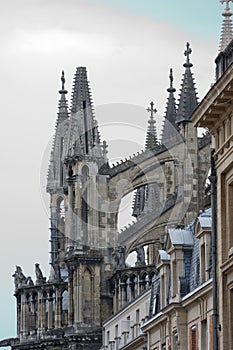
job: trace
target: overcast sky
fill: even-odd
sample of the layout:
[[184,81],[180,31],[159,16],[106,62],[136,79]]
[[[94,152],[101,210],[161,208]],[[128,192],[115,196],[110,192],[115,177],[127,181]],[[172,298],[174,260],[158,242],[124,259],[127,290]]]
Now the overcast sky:
[[[1,163],[1,231],[0,260],[1,278],[0,301],[0,339],[16,335],[15,301],[13,295],[13,282],[11,276],[15,269],[16,264],[22,266],[25,275],[30,275],[34,278],[34,263],[39,262],[43,271],[48,274],[49,246],[49,220],[46,207],[49,199],[44,190],[47,167],[47,157],[55,122],[59,95],[61,70],[65,69],[66,79],[66,88],[71,91],[73,76],[77,66],[87,66],[94,102],[97,106],[97,116],[100,121],[101,132],[110,145],[117,145],[131,137],[130,144],[137,150],[143,148],[147,114],[145,110],[152,99],[161,117],[164,113],[167,95],[169,67],[174,67],[174,83],[178,94],[183,72],[185,43],[189,41],[193,51],[191,58],[198,94],[201,99],[214,81],[214,59],[217,55],[221,24],[221,14],[223,7],[218,0],[168,0],[164,1],[152,0],[10,0],[3,0],[1,4],[0,21],[0,35],[1,49],[0,60],[1,120],[2,124],[0,141]],[[122,123],[128,123],[126,134],[121,131]],[[130,147],[121,152],[123,157],[132,151]],[[109,154],[113,160],[122,155]]]

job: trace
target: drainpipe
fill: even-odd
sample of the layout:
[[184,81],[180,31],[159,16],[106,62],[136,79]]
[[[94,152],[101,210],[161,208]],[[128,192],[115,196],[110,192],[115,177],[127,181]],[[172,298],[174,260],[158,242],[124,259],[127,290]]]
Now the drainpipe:
[[213,285],[213,350],[218,350],[218,309],[217,304],[218,306],[217,297],[217,240],[216,221],[217,223],[216,217],[217,213],[216,208],[216,194],[217,190],[216,185],[217,180],[215,164],[214,157],[214,149],[212,149],[211,152],[211,173],[209,178],[211,185],[211,201],[212,223],[212,229],[211,227],[212,235],[212,263]]

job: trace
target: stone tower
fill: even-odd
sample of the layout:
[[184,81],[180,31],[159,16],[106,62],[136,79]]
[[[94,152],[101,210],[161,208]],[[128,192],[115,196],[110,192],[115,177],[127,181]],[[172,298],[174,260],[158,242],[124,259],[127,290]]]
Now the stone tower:
[[[107,175],[100,175],[100,169],[107,165],[105,148],[101,146],[97,122],[94,118],[93,106],[86,68],[78,67],[74,78],[71,111],[69,116],[65,96],[64,85],[60,92],[61,96],[53,149],[52,150],[49,169],[47,190],[50,195],[51,215],[51,263],[54,271],[63,271],[68,277],[69,309],[68,316],[68,324],[89,327],[100,327],[103,319],[110,315],[111,310],[106,286],[106,278],[109,274],[111,263],[110,256],[116,240],[113,216],[108,210]],[[107,233],[111,227],[112,235]]]

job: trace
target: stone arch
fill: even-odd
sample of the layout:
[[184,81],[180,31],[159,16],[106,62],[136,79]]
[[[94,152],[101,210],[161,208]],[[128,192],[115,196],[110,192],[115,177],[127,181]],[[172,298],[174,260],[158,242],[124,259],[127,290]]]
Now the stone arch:
[[148,275],[147,271],[144,270],[140,272],[139,279],[139,288],[140,292],[143,292],[145,290],[147,286],[146,287],[147,283]]
[[119,280],[119,286],[122,296],[122,305],[124,305],[131,300],[130,280],[130,277],[128,273],[123,273],[123,274]]
[[131,300],[136,298],[138,294],[139,290],[138,292],[138,275],[136,273],[132,273],[130,276],[130,282],[129,280],[130,286],[131,298],[130,298]]
[[156,271],[155,270],[151,270],[148,275],[149,279],[149,287],[151,285],[153,280],[154,276],[156,276]]

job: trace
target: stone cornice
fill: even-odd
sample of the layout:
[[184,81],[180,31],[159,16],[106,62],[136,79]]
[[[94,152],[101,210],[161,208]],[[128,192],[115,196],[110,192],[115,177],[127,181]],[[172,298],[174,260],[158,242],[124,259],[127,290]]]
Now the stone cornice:
[[223,114],[226,109],[232,101],[233,93],[233,62],[224,73],[211,88],[196,109],[192,115],[192,121],[196,127],[206,127],[213,133],[216,127],[216,123],[219,119],[219,115]]

